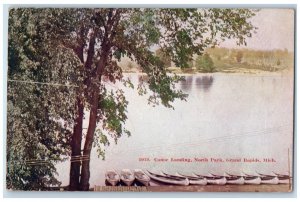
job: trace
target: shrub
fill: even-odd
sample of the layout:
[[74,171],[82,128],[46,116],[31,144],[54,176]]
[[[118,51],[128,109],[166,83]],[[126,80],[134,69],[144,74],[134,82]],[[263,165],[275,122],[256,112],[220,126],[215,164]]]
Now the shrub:
[[205,53],[205,54],[201,56],[201,55],[197,57],[196,62],[196,66],[197,70],[201,71],[202,72],[213,72],[215,69],[214,64],[212,59],[208,53]]

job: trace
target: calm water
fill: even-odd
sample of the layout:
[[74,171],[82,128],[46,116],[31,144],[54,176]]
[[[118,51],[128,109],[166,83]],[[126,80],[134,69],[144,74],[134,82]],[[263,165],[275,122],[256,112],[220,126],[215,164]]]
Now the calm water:
[[[147,105],[147,97],[139,96],[135,90],[125,89],[126,94],[129,102],[127,127],[132,133],[131,137],[124,136],[120,138],[117,145],[113,144],[106,148],[106,161],[97,158],[96,149],[92,152],[90,185],[104,185],[104,176],[105,170],[110,169],[137,168],[148,169],[155,171],[162,170],[172,173],[178,171],[185,173],[195,172],[202,173],[213,172],[217,173],[230,172],[251,172],[258,171],[268,173],[272,171],[283,172],[288,171],[288,149],[290,149],[290,157],[292,152],[293,120],[293,76],[271,74],[267,75],[237,74],[227,74],[218,73],[210,75],[186,75],[186,80],[178,84],[178,88],[189,94],[187,102],[177,100],[174,104],[175,110],[160,106],[154,107]],[[253,163],[237,162],[233,163],[227,162],[211,162],[211,158],[221,158],[225,161],[229,158],[249,158],[256,158],[262,161],[265,158],[272,158],[277,162],[267,163],[259,162]],[[57,165],[60,180],[67,186],[69,180],[69,161]],[[193,162],[170,162],[171,158],[191,158]],[[127,74],[136,85],[140,76],[133,74]],[[169,162],[155,162],[153,158],[162,158],[169,159]],[[207,158],[208,162],[195,162],[194,158]],[[141,162],[138,158],[150,158],[150,162]],[[111,89],[119,87],[117,85]]]

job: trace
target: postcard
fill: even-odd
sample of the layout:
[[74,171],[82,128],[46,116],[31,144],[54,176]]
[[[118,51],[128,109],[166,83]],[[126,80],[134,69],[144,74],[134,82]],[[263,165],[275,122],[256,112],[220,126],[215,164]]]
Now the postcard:
[[294,23],[295,10],[291,8],[172,8],[46,8],[11,7],[8,12],[7,121],[6,148],[6,190],[11,191],[72,191],[121,192],[125,191],[142,192],[289,192],[293,191],[294,85]]

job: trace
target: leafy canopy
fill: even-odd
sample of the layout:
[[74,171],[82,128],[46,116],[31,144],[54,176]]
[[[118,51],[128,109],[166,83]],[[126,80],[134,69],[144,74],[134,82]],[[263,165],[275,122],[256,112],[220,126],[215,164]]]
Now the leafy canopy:
[[[58,184],[55,178],[55,163],[62,160],[63,155],[70,155],[70,143],[77,114],[76,100],[80,101],[86,110],[97,110],[97,129],[93,138],[93,144],[98,147],[100,156],[104,156],[103,145],[109,145],[109,135],[116,141],[123,133],[130,134],[124,127],[128,103],[122,90],[112,90],[107,87],[107,83],[123,82],[125,86],[136,88],[141,95],[152,92],[148,99],[151,104],[155,105],[160,103],[167,107],[172,107],[171,103],[176,99],[185,99],[186,95],[176,89],[174,84],[182,78],[178,76],[169,74],[161,58],[154,53],[157,48],[178,67],[187,67],[193,54],[201,55],[207,47],[211,47],[228,38],[235,38],[238,44],[246,44],[245,37],[251,37],[254,28],[248,20],[256,13],[252,10],[246,9],[195,9],[105,8],[98,9],[82,8],[42,8],[38,9],[30,8],[10,9],[9,18],[8,75],[9,80],[33,81],[41,83],[24,83],[9,81],[8,86],[7,176],[7,187],[17,189],[33,189]],[[129,79],[124,78],[118,63],[125,55],[140,66],[148,78],[134,87]],[[41,160],[47,160],[47,166],[35,165],[25,162],[30,159]]]

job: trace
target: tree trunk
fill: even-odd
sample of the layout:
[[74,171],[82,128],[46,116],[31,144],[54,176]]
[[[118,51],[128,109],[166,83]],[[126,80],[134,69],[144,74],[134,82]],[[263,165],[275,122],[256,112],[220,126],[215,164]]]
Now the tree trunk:
[[77,159],[81,156],[81,152],[82,132],[82,128],[83,118],[84,108],[79,98],[77,98],[77,102],[78,112],[75,122],[74,130],[71,143],[71,156],[70,175],[70,180],[69,189],[70,191],[74,191],[79,190],[80,176],[80,169],[81,163],[80,161],[72,162],[72,160]]
[[[99,90],[95,90],[93,94],[93,100],[91,104],[91,108],[90,113],[88,130],[87,133],[84,148],[83,155],[87,155],[90,157],[94,136],[95,128],[96,130],[97,116],[97,112],[99,100]],[[80,184],[80,190],[83,191],[88,191],[89,189],[90,168],[90,158],[87,159],[89,160],[86,160],[82,161],[81,175]]]

